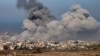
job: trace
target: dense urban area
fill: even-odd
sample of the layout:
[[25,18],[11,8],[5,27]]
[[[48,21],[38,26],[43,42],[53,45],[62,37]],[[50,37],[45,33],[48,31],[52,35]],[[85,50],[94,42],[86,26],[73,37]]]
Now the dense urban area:
[[0,51],[9,50],[20,50],[18,51],[23,50],[31,50],[40,51],[38,52],[43,51],[66,51],[70,50],[74,51],[75,49],[75,51],[80,50],[99,50],[100,46],[100,43],[98,42],[87,41],[75,40],[62,41],[56,42],[58,41],[39,41],[41,40],[36,41],[22,40],[10,40],[5,38],[9,38],[10,35],[7,33],[3,33],[5,34],[1,34],[0,37]]
[[62,41],[56,42],[58,41],[43,41],[37,40],[39,41],[27,40],[10,40],[10,37],[16,34],[11,34],[7,32],[5,33],[0,34],[0,54],[1,56],[3,55],[8,56],[8,54],[11,56],[12,54],[12,56],[14,55],[19,56],[23,56],[27,55],[26,56],[28,55],[33,56],[31,55],[36,56],[42,56],[40,55],[52,56],[52,55],[56,56],[60,55],[58,56],[65,56],[63,55],[69,56],[67,55],[72,56],[70,55],[74,56],[73,55],[79,56],[77,55],[82,56],[80,55],[87,56],[85,55],[89,56],[93,56],[91,55],[97,56],[95,55],[100,55],[99,52],[100,54],[100,43],[98,42],[89,41],[75,40]]
[[5,33],[0,34],[0,56],[100,56],[100,43],[98,42],[87,41],[77,40],[59,41],[61,42],[51,41],[43,41],[37,40],[39,41],[21,40],[10,40],[10,37],[16,34],[11,34],[7,32]]

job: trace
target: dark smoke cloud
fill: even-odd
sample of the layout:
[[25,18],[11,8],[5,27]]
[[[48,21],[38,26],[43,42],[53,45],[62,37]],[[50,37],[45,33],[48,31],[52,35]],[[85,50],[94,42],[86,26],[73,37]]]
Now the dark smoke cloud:
[[42,41],[50,40],[59,41],[73,39],[81,39],[90,40],[88,39],[92,40],[97,36],[99,36],[100,29],[99,28],[99,22],[98,22],[91,16],[87,10],[82,8],[82,7],[79,6],[81,5],[76,5],[72,7],[70,11],[64,14],[63,13],[62,20],[60,21],[54,20],[47,23],[44,24],[46,25],[41,25],[37,26],[34,21],[30,21],[29,19],[24,20],[24,24],[23,22],[25,28],[27,28],[27,30],[25,30],[25,31],[21,33],[20,38],[20,39],[29,40],[31,39],[36,40],[44,40]]
[[[53,20],[55,19],[47,8],[46,8],[40,3],[35,0],[34,1],[34,3],[32,7],[29,11],[27,17],[29,19],[25,19],[23,23],[24,27],[26,30],[21,33],[19,36],[18,34],[19,38],[15,36],[12,38],[14,39],[18,38],[18,40],[31,40],[29,39],[33,40],[31,39],[36,40],[44,40],[42,41],[50,40],[59,41],[73,39],[91,40],[96,39],[100,39],[95,37],[99,37],[100,36],[99,32],[100,34],[100,26],[99,22],[96,21],[90,14],[87,10],[83,8],[79,5],[76,5],[72,6],[71,10],[62,15],[62,19],[61,21]],[[32,0],[28,0],[30,1]]]
[[27,18],[28,19],[33,22],[38,26],[39,25],[46,25],[44,24],[51,22],[49,21],[55,20],[55,18],[50,12],[48,9],[49,8],[44,7],[41,3],[35,0],[18,0],[17,7],[19,8],[23,8],[28,11],[27,16],[26,14]]
[[38,5],[35,5],[36,3],[35,4],[36,0],[17,0],[17,8],[22,8],[26,10],[29,10],[34,7]]

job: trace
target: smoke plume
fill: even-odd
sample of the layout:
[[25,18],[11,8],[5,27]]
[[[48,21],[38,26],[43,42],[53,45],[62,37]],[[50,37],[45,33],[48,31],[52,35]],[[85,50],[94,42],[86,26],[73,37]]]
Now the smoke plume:
[[[97,38],[95,38],[96,36],[99,37],[100,29],[99,22],[96,21],[90,14],[87,10],[82,8],[80,5],[75,5],[71,7],[73,8],[69,9],[71,10],[67,12],[62,15],[62,20],[60,21],[55,20],[55,18],[46,7],[45,7],[39,2],[35,0],[28,0],[28,2],[27,2],[24,0],[24,3],[23,4],[19,3],[18,7],[21,8],[19,7],[25,6],[23,7],[27,10],[29,10],[27,15],[27,19],[24,20],[23,25],[25,30],[21,33],[19,37],[21,37],[16,39],[19,40],[41,40],[45,41],[48,40],[59,41],[73,39],[82,39],[89,40],[87,39],[92,40]],[[18,2],[22,2],[23,1],[19,0]]]
[[36,0],[18,0],[17,7],[19,8],[23,8],[28,11],[27,16],[26,14],[27,18],[28,19],[33,22],[36,23],[34,24],[38,26],[39,25],[46,25],[44,24],[51,22],[49,21],[55,20],[55,18],[50,12],[47,7],[43,6],[41,3]]
[[74,31],[80,31],[89,30],[93,30],[97,29],[98,25],[98,22],[90,15],[88,11],[82,8],[78,5],[76,5],[72,7],[70,12],[65,13],[63,16],[62,22],[69,30]]
[[21,33],[21,39],[22,39],[29,40],[27,39],[31,40],[29,39],[38,40],[50,40],[59,41],[71,39],[77,39],[75,38],[81,35],[82,36],[79,32],[83,32],[88,31],[86,32],[90,31],[93,32],[91,31],[96,31],[98,29],[99,25],[97,21],[90,15],[88,11],[82,8],[78,5],[76,5],[72,7],[70,11],[64,14],[63,13],[62,20],[60,21],[54,20],[50,22],[46,23],[44,24],[46,25],[39,25],[37,26],[34,21],[32,21],[28,19],[24,20],[24,27],[28,30],[25,30],[25,31]]

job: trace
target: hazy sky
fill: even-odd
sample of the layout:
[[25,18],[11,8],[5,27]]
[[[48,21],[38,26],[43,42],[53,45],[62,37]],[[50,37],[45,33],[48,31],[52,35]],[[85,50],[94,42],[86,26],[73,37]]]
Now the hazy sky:
[[[25,15],[26,11],[23,9],[18,9],[16,5],[17,5],[17,0],[8,0],[10,1],[6,0],[0,0],[0,32],[21,32],[22,31],[21,26],[22,28],[23,20],[25,19]],[[37,0],[44,4],[44,6],[48,7],[52,14],[54,14],[57,19],[60,20],[62,14],[68,11],[73,4],[79,4],[84,8],[88,10],[91,14],[93,16],[97,19],[96,20],[100,21],[99,17],[100,18],[99,14],[100,16],[100,5],[99,7],[100,3],[100,0]]]

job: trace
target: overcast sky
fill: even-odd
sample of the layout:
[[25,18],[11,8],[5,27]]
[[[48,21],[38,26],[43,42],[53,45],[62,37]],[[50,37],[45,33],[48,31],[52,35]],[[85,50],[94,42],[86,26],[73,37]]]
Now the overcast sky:
[[[22,27],[23,20],[25,19],[25,15],[26,11],[23,9],[19,9],[16,7],[17,1],[18,0],[0,0],[0,32],[21,32],[22,31],[21,27]],[[96,20],[100,21],[99,17],[100,19],[100,5],[99,7],[100,3],[100,0],[37,0],[40,1],[42,3],[43,3],[44,6],[48,7],[52,14],[54,14],[58,21],[59,20],[61,19],[61,15],[69,10],[72,5],[75,4],[79,4],[84,8],[88,10],[91,14],[93,16],[97,19]]]

